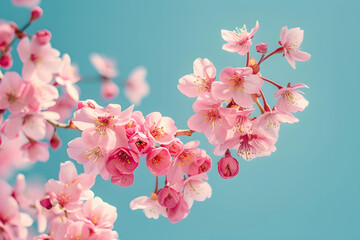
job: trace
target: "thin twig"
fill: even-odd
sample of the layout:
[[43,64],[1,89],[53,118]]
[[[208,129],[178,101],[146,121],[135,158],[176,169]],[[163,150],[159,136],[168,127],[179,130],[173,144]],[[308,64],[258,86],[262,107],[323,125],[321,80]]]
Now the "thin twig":
[[196,131],[188,129],[184,130],[177,130],[176,135],[175,133],[175,137],[180,136],[192,136],[193,133],[196,132]]

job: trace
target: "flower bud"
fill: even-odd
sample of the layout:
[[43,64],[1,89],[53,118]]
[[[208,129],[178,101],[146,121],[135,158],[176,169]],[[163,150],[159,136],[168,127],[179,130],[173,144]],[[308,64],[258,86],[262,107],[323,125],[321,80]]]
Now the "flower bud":
[[221,177],[222,177],[225,179],[233,178],[234,177],[238,174],[239,170],[239,164],[237,160],[231,156],[230,150],[228,149],[225,154],[225,155],[218,163],[218,171]]
[[13,60],[11,56],[12,55],[10,55],[6,53],[0,58],[0,67],[5,68],[3,69],[8,69],[12,66],[13,62]]
[[119,89],[117,85],[111,80],[107,79],[108,80],[103,81],[103,83],[101,87],[101,96],[104,98],[102,99],[109,100],[114,99],[119,93]]
[[60,148],[60,147],[62,144],[62,142],[58,135],[56,133],[55,131],[50,140],[50,144],[51,148],[55,150],[59,148]]
[[256,51],[263,54],[263,55],[266,54],[267,50],[267,44],[265,43],[259,43],[256,47]]
[[37,31],[36,34],[36,38],[37,42],[41,45],[45,45],[45,44],[49,43],[49,40],[50,42],[52,36],[50,32],[48,30],[44,29],[45,30]]
[[38,19],[42,17],[43,11],[39,6],[34,7],[31,11],[31,13],[30,22],[36,21]]
[[54,206],[52,204],[49,197],[46,198],[41,200],[40,201],[40,205],[49,210],[50,209]]
[[258,65],[256,60],[254,58],[250,58],[248,63],[248,67],[251,67],[253,70],[253,74],[257,74],[260,70],[260,66]]
[[158,194],[158,201],[161,206],[168,208],[173,208],[176,206],[180,199],[180,194],[174,189],[168,186],[165,186],[165,187],[159,190],[157,196]]

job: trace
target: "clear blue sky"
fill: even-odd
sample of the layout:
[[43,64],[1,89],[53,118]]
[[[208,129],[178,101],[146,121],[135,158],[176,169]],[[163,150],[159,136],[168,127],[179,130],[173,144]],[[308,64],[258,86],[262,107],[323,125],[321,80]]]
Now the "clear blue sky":
[[[221,29],[232,29],[246,24],[250,30],[258,19],[261,27],[254,37],[253,43],[267,42],[270,49],[276,49],[282,26],[299,27],[305,30],[303,50],[312,54],[311,61],[297,64],[296,71],[279,55],[264,64],[261,71],[264,76],[284,84],[288,82],[303,82],[311,87],[305,91],[310,104],[306,110],[296,115],[301,121],[293,125],[284,125],[281,129],[276,152],[269,157],[258,158],[249,162],[240,159],[240,173],[235,179],[223,180],[217,173],[216,167],[209,173],[210,183],[213,188],[213,197],[205,202],[196,202],[189,216],[180,223],[172,224],[166,219],[148,220],[141,211],[130,211],[129,202],[136,197],[149,194],[154,189],[154,177],[147,171],[143,161],[135,174],[135,185],[124,189],[97,178],[94,193],[116,207],[119,216],[115,226],[121,239],[240,239],[267,239],[282,240],[327,239],[360,239],[359,223],[360,205],[360,159],[358,154],[359,134],[358,88],[360,80],[357,74],[359,67],[359,1],[241,1],[237,0],[207,1],[153,1],[69,0],[53,1],[43,0],[44,17],[30,28],[30,32],[39,29],[48,28],[53,34],[52,45],[63,53],[69,53],[73,61],[77,63],[83,76],[91,76],[96,73],[88,61],[89,53],[98,52],[106,54],[117,60],[120,73],[119,79],[124,79],[135,66],[142,65],[148,68],[151,93],[138,108],[146,114],[155,111],[174,118],[179,128],[186,128],[187,119],[193,114],[192,106],[193,100],[182,95],[176,88],[179,77],[192,72],[192,61],[199,57],[206,57],[213,61],[219,73],[225,66],[242,67],[246,58],[222,50]],[[24,174],[28,177],[41,174],[45,179],[57,178],[60,163],[68,160],[65,143],[61,149],[52,153],[48,163],[39,163]],[[0,0],[0,18],[15,21],[20,25],[28,19],[27,10],[13,7],[8,0]],[[81,83],[82,99],[93,98],[103,105],[98,93],[99,83]],[[214,166],[218,160],[211,152],[211,146],[201,134],[197,133],[192,137],[182,137],[184,141],[200,139],[202,148],[206,149],[213,158]],[[65,142],[75,138],[79,132],[59,131]],[[126,107],[130,104],[121,93],[114,102]],[[275,89],[268,85],[265,89],[271,104],[275,104],[271,95]],[[19,72],[21,66],[17,60],[13,68]]]

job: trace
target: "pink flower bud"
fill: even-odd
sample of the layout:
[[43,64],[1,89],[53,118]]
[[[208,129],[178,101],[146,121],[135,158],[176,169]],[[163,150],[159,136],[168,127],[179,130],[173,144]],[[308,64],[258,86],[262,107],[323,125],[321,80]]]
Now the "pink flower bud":
[[137,132],[138,132],[138,126],[137,122],[133,119],[132,119],[125,125],[125,129],[127,137],[129,138]]
[[118,173],[117,175],[113,175],[111,178],[111,182],[112,184],[116,184],[122,187],[126,187],[132,185],[134,181],[134,174],[124,174]]
[[11,55],[5,53],[0,59],[0,67],[5,68],[3,69],[8,69],[12,66],[13,62],[13,60],[11,56]]
[[43,11],[39,6],[34,7],[31,11],[30,23],[31,22],[32,22],[42,17]]
[[50,140],[50,144],[51,148],[55,150],[59,148],[60,148],[60,147],[62,144],[62,142],[58,135],[55,133],[54,133]]
[[266,54],[267,50],[267,44],[265,43],[259,43],[256,47],[256,51],[263,54]]
[[40,201],[40,205],[49,210],[50,209],[53,207],[49,197],[46,198],[41,200]]
[[180,195],[176,190],[168,186],[165,186],[165,187],[159,190],[157,196],[158,194],[158,201],[160,205],[169,208],[174,208],[177,204],[179,201],[181,196]]
[[239,164],[237,160],[231,156],[230,150],[228,149],[225,154],[225,158],[224,156],[218,163],[218,171],[221,177],[225,178],[223,179],[228,179],[234,177],[238,174],[239,170]]
[[36,39],[39,44],[44,45],[48,43],[51,39],[52,35],[51,34],[48,30],[44,29],[45,30],[37,31],[36,34]]
[[166,148],[160,147],[158,148],[151,149],[146,158],[146,161],[147,167],[151,173],[152,173],[156,176],[161,176],[166,174],[170,166],[171,161],[171,157],[169,152]]
[[105,80],[102,85],[101,88],[101,97],[102,95],[103,99],[108,100],[114,99],[119,93],[119,89],[117,85],[111,80]]
[[129,140],[128,144],[131,149],[137,153],[143,156],[147,154],[151,149],[153,145],[153,142],[144,134],[140,132],[139,133],[135,133]]

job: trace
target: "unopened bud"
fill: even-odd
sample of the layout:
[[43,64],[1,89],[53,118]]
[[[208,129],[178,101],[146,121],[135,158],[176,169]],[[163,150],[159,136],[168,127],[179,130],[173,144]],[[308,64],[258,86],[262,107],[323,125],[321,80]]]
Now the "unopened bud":
[[45,30],[37,31],[36,34],[36,39],[39,44],[44,45],[48,43],[51,39],[52,35],[51,34],[48,30],[44,29]]
[[62,142],[61,140],[55,131],[54,133],[50,140],[50,144],[51,148],[55,150],[59,148],[60,148],[61,144],[62,146]]
[[237,160],[231,156],[230,150],[228,149],[225,154],[225,155],[218,163],[218,171],[221,177],[222,177],[225,179],[233,178],[234,177],[238,174],[239,170],[239,164]]
[[42,17],[43,11],[39,6],[34,7],[31,11],[31,13],[30,22],[36,21],[38,19]]
[[267,53],[267,44],[265,43],[259,43],[256,47],[256,51],[263,54],[263,55]]

